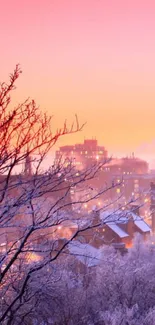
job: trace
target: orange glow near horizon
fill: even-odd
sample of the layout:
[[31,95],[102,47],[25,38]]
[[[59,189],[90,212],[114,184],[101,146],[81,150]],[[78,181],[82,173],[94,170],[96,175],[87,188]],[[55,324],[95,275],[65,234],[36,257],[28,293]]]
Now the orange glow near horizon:
[[134,0],[127,1],[121,0],[58,0],[22,0],[4,0],[1,5],[0,17],[1,37],[1,70],[0,81],[7,80],[7,76],[14,68],[16,63],[20,62],[23,72],[17,84],[17,89],[13,96],[15,103],[23,100],[29,96],[35,99],[39,106],[53,116],[54,127],[60,127],[66,118],[70,124],[73,120],[76,112],[81,123],[87,122],[83,131],[72,136],[65,136],[57,145],[72,144],[83,141],[84,137],[91,138],[95,135],[100,144],[105,146],[109,152],[115,156],[126,155],[133,152],[147,159],[155,160],[155,79],[155,2],[150,0],[146,1]]

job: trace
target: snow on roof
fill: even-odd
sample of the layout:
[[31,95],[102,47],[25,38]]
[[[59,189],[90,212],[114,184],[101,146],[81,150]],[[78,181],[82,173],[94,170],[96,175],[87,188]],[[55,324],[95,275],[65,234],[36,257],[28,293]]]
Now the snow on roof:
[[[122,210],[114,211],[113,213],[109,210],[110,211],[105,211],[100,214],[100,216],[101,220],[107,224],[111,229],[117,233],[118,231],[118,234],[122,239],[123,238],[123,234],[122,233],[122,237],[119,234],[121,231],[125,233],[119,226],[119,224],[123,224],[128,223],[128,222],[132,216],[134,223],[141,231],[146,232],[150,232],[150,230],[151,230],[149,226],[143,219],[144,218],[131,211],[132,210],[128,210],[120,211]],[[119,228],[120,230],[119,232]]]
[[90,218],[90,221],[87,217],[87,219],[80,219],[76,221],[76,225],[81,228],[87,228],[87,227],[92,225],[92,221]]
[[62,221],[60,224],[60,226],[73,228],[77,228],[77,224],[74,222],[70,220],[64,220],[66,221]]
[[132,213],[132,214],[134,221],[135,225],[144,232],[150,232],[151,230],[150,226],[145,222],[142,216],[137,215],[134,213]]
[[143,217],[142,217],[135,213],[131,211],[130,214],[131,217],[132,215],[134,222],[138,220],[143,220]]
[[150,232],[151,230],[147,223],[143,220],[142,219],[140,220],[141,219],[137,220],[134,222],[135,224],[141,231],[146,232]]
[[128,211],[116,210],[118,211],[108,210],[106,211],[104,211],[100,213],[100,218],[102,221],[102,222],[106,223],[110,222],[117,223],[127,223],[128,221],[129,212]]
[[129,237],[129,235],[123,230],[118,226],[116,224],[112,223],[107,223],[107,226],[111,229],[121,238]]
[[81,262],[89,267],[94,266],[96,266],[101,258],[101,253],[100,249],[96,249],[96,248],[88,244],[83,244],[78,241],[73,241],[69,243],[68,248],[71,254],[75,255]]
[[138,215],[131,210],[127,210],[127,209],[125,210],[121,210],[113,211],[113,212],[109,210],[110,211],[105,211],[100,213],[100,219],[104,222],[111,222],[113,221],[115,223],[127,223],[130,218],[131,217],[132,217],[134,221],[141,220],[143,220],[143,217]]

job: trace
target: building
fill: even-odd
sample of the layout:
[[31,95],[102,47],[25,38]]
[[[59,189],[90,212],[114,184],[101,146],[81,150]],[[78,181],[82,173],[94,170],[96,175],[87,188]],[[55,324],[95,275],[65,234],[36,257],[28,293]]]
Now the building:
[[150,207],[151,216],[152,226],[152,231],[154,235],[155,233],[155,183],[153,182],[151,182],[150,187],[150,191],[151,189],[150,194],[151,200],[150,204],[151,202]]
[[69,253],[73,255],[83,264],[88,267],[93,267],[98,265],[102,257],[102,253],[100,249],[98,249],[91,245],[86,243],[81,243],[80,241],[74,240],[70,242],[67,248],[68,248]]
[[109,220],[106,224],[104,232],[104,238],[107,243],[111,241],[111,244],[120,243],[124,243],[126,247],[130,247],[132,244],[133,239],[136,233],[137,233],[141,234],[144,240],[147,239],[148,235],[150,235],[151,230],[149,226],[144,220],[143,218],[135,213],[128,211],[127,210],[126,214],[124,213],[120,216],[118,220]]
[[139,210],[138,206],[131,206],[130,209],[124,211],[124,210],[115,211],[115,212],[108,210],[105,212],[96,213],[96,216],[94,210],[94,218],[92,224],[93,226],[102,224],[98,227],[86,230],[83,234],[83,239],[81,237],[79,241],[83,241],[84,243],[88,243],[97,248],[101,247],[103,245],[112,245],[114,246],[118,244],[122,244],[127,248],[131,246],[135,235],[137,233],[141,234],[144,240],[146,240],[150,234],[151,230],[149,226],[139,214]]
[[[71,203],[70,183],[66,180],[64,175],[52,174],[40,174],[36,175],[32,173],[31,160],[26,156],[25,167],[23,173],[15,175],[11,175],[8,180],[7,175],[0,175],[0,188],[2,200],[0,206],[1,216],[0,239],[0,247],[12,245],[12,243],[18,241],[23,235],[28,227],[32,225],[32,213],[34,221],[37,224],[39,218],[43,220],[48,213],[59,210],[61,206],[64,213],[68,213],[72,208]],[[45,236],[49,231],[48,224],[43,222],[43,226],[41,230],[35,231],[36,237]],[[31,208],[33,203],[33,209]]]
[[80,170],[87,167],[93,163],[97,161],[104,161],[107,159],[108,155],[107,151],[104,146],[99,146],[97,140],[95,139],[86,139],[83,144],[79,144],[64,146],[60,147],[60,148],[56,153],[56,161],[59,161],[62,157],[63,161],[65,160],[69,160]]

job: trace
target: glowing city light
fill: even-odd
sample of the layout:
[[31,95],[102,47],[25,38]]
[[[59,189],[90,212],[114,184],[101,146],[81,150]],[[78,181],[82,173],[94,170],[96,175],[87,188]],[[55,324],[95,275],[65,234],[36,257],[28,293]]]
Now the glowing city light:
[[40,256],[37,254],[33,252],[32,253],[28,253],[26,257],[26,261],[29,263],[36,262],[38,262],[42,259],[41,256]]

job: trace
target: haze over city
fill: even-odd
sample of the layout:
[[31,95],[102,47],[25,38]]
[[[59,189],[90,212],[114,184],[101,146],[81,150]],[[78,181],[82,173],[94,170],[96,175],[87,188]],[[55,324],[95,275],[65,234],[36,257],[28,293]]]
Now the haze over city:
[[155,74],[155,1],[150,0],[0,0],[0,28],[1,32],[0,53],[0,301],[0,325],[155,325]]
[[74,114],[77,114],[81,123],[87,122],[83,131],[70,137],[65,137],[60,141],[60,145],[83,142],[84,137],[89,138],[96,137],[101,145],[105,145],[109,152],[115,156],[126,156],[133,152],[137,155],[150,161],[154,161],[155,137],[154,123],[155,119],[155,97],[154,93],[155,79],[155,39],[154,35],[155,25],[155,3],[151,1],[135,1],[111,0],[107,1],[101,0],[58,0],[22,1],[16,0],[12,1],[6,0],[1,3],[0,19],[1,39],[1,80],[6,80],[7,76],[14,67],[16,63],[20,63],[23,73],[17,86],[18,88],[13,97],[15,103],[20,101],[29,96],[35,99],[42,110],[46,110],[50,114],[54,115],[54,126],[61,126],[66,118],[70,124],[74,119]]

